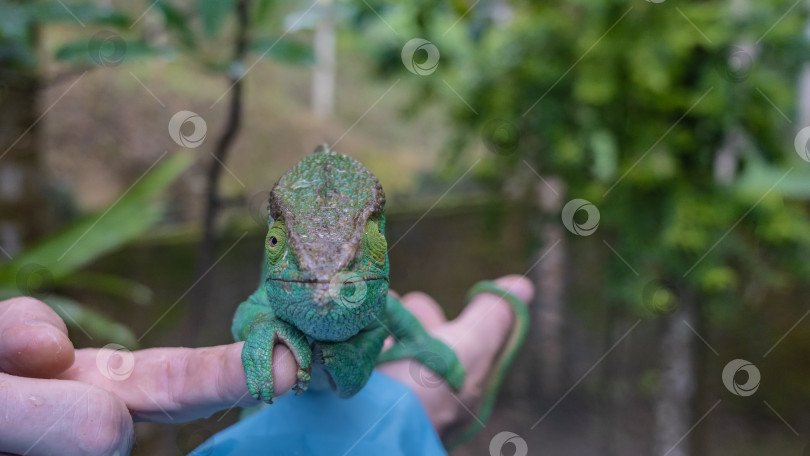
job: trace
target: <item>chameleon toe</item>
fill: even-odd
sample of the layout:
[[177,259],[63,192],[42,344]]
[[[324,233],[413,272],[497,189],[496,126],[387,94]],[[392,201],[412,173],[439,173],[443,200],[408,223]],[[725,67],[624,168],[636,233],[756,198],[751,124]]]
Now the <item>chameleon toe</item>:
[[268,403],[272,403],[274,392],[272,353],[275,339],[273,326],[266,323],[257,326],[255,331],[251,332],[245,342],[242,353],[242,359],[246,375],[248,389],[253,397]]
[[300,395],[308,389],[311,376],[309,370],[302,369],[298,369],[297,376],[297,381],[293,388],[296,392],[295,395]]

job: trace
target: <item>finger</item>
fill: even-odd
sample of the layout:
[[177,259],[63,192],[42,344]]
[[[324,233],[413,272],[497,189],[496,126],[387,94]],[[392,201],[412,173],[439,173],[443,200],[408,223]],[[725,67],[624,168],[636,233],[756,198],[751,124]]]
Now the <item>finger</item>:
[[437,302],[428,295],[421,292],[410,292],[401,299],[403,306],[411,312],[420,322],[426,329],[430,329],[446,322],[446,318],[442,309]]
[[[163,422],[175,422],[207,417],[220,410],[260,404],[248,392],[241,356],[243,342],[228,345],[193,349],[185,348],[157,348],[131,352],[100,349],[84,349],[76,351],[76,363],[60,377],[96,385],[119,396],[133,413],[135,420]],[[276,395],[280,395],[290,390],[297,380],[297,364],[289,349],[282,344],[277,344],[273,351],[273,371]]]
[[129,454],[133,439],[133,427],[132,420],[123,401],[108,392],[90,385],[69,381],[22,378],[0,373],[0,431],[0,451],[16,454],[37,455],[94,455]]
[[524,303],[529,304],[533,297],[534,293],[534,287],[529,279],[520,275],[509,275],[494,280],[495,284],[503,290],[513,295],[523,301]]
[[[462,326],[480,329],[498,334],[511,327],[514,314],[507,302],[501,299],[500,295],[486,292],[476,295],[453,323]],[[516,275],[510,275],[494,280],[495,284],[502,290],[511,294],[527,304],[532,300],[534,288],[530,281],[524,277]]]
[[35,299],[27,297],[21,297],[0,302],[0,371],[15,375],[29,377],[49,378],[57,375],[69,367],[74,362],[74,348],[68,337],[67,329],[64,323],[49,306]]

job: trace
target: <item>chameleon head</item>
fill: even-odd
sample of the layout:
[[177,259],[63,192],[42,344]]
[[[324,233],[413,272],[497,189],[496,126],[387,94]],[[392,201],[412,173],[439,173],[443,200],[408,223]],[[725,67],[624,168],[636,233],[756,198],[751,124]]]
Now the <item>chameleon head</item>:
[[377,178],[359,162],[349,157],[335,153],[322,146],[285,173],[271,191],[269,207],[269,230],[266,238],[267,272],[265,287],[270,304],[278,317],[290,323],[315,340],[328,341],[342,341],[354,335],[382,314],[387,296],[389,269],[385,236],[384,194]]

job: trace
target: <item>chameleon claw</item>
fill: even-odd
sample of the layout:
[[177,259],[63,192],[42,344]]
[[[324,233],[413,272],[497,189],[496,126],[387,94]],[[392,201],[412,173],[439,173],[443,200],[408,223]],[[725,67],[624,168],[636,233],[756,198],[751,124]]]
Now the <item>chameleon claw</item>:
[[275,393],[273,365],[273,351],[276,344],[283,343],[288,347],[294,356],[298,365],[297,380],[293,388],[298,395],[307,389],[310,381],[311,357],[311,352],[302,335],[296,330],[285,323],[275,319],[257,321],[251,328],[246,338],[242,353],[242,359],[249,391],[253,397],[268,404],[272,404]]
[[324,362],[324,356],[322,347],[317,343],[312,345],[311,350],[312,348],[312,363],[323,364]]
[[306,391],[308,388],[311,377],[310,373],[310,369],[303,369],[299,368],[297,372],[297,381],[293,388],[295,390],[295,394],[299,395]]

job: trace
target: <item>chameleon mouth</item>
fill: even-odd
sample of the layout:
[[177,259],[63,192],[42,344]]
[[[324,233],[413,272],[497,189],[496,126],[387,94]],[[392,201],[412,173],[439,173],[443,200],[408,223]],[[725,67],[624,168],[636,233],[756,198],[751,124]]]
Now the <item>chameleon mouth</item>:
[[312,278],[268,278],[269,281],[289,283],[312,284],[330,284],[335,283],[350,284],[364,282],[371,282],[381,280],[388,281],[387,277],[379,276],[363,276],[358,274],[348,273],[339,273],[332,276],[331,280],[327,280]]
[[377,274],[364,276],[357,273],[344,272],[335,274],[331,281],[295,276],[268,278],[266,284],[267,296],[274,313],[281,319],[291,324],[315,340],[328,341],[338,341],[345,340],[356,334],[377,317],[381,316],[385,305],[388,288],[388,278]]

